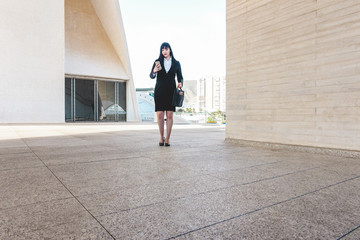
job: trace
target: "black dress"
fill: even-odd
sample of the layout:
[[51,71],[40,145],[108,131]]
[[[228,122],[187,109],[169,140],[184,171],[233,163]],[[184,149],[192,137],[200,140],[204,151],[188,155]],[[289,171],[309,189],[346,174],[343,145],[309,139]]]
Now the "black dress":
[[150,76],[153,80],[156,76],[157,77],[154,94],[155,106],[155,111],[175,111],[175,107],[172,105],[172,101],[174,90],[176,87],[175,78],[175,74],[178,82],[183,82],[183,80],[180,63],[172,57],[172,62],[171,67],[167,73],[166,73],[163,60],[160,62],[162,69],[155,74],[153,74],[153,70],[155,66],[155,62],[160,60],[155,60],[151,70]]

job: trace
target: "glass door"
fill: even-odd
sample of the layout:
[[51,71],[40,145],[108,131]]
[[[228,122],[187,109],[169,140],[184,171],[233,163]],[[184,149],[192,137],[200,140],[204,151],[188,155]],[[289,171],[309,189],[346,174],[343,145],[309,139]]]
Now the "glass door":
[[94,81],[92,80],[75,79],[75,121],[93,121],[95,120],[94,116],[95,112],[94,87]]
[[74,80],[70,78],[66,78],[65,81],[65,121],[72,121],[73,119],[73,95],[72,91],[73,89],[72,85],[74,81]]
[[109,121],[113,122],[118,121],[126,121],[126,82],[122,82],[95,80],[90,80],[70,78],[65,78],[65,121],[69,122],[74,121]]
[[116,119],[116,112],[115,93],[115,82],[103,81],[98,81],[98,121],[115,121]]
[[126,121],[126,83],[124,82],[119,82],[117,83],[116,92],[116,96],[118,107],[117,117],[116,121]]

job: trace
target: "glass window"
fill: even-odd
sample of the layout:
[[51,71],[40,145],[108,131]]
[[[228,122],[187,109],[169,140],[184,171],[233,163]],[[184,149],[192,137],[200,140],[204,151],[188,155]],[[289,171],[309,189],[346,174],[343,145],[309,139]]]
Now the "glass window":
[[69,78],[65,78],[65,121],[70,121],[74,120],[72,118],[71,109],[72,111],[71,104],[71,96],[72,98],[71,91],[71,79]]
[[75,79],[75,121],[94,121],[94,81],[90,80]]
[[116,112],[115,95],[115,82],[102,81],[98,81],[98,121],[115,121]]
[[126,121],[126,83],[124,82],[105,81],[97,80],[90,80],[69,78],[65,78],[65,121]]
[[118,88],[117,101],[119,106],[118,113],[118,121],[126,121],[126,83],[124,82],[118,82]]

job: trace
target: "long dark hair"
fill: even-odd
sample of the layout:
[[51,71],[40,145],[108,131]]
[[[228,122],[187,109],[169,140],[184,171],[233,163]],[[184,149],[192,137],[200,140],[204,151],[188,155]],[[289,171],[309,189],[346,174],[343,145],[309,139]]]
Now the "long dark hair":
[[160,50],[160,52],[158,60],[161,62],[163,62],[164,58],[163,54],[162,53],[162,49],[166,49],[169,48],[170,50],[170,56],[175,60],[173,52],[169,43],[165,42],[164,41],[161,45]]

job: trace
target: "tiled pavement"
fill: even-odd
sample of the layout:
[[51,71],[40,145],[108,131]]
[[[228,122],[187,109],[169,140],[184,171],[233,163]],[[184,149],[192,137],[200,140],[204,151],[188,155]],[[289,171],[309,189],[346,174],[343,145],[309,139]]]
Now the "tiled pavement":
[[285,150],[275,150],[243,146],[224,142],[225,135],[224,126],[174,125],[171,147],[160,147],[157,142],[159,138],[155,124],[66,124],[40,125],[0,125],[0,239],[215,239],[360,239],[360,159]]

